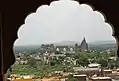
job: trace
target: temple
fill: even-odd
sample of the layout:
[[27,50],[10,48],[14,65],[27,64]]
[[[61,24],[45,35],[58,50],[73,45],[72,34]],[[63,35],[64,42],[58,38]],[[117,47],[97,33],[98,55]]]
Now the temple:
[[83,40],[79,46],[77,45],[79,44],[75,44],[75,50],[78,51],[82,51],[80,52],[84,51],[87,51],[88,49],[88,42],[87,44],[86,40],[84,36]]

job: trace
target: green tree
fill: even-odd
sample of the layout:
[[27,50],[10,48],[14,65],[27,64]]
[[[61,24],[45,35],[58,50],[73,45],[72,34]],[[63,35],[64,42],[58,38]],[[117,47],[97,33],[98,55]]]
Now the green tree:
[[102,65],[100,66],[107,67],[108,63],[109,62],[105,59],[102,59],[102,58],[96,61],[96,62],[100,64]]
[[75,59],[77,59],[77,64],[79,65],[86,66],[90,63],[89,62],[88,58],[89,59],[88,53],[84,52],[80,53],[79,53],[74,56]]
[[31,57],[29,57],[28,61],[28,65],[30,65],[30,67],[36,67],[37,66],[37,62],[35,58]]
[[77,62],[78,65],[86,66],[90,63],[89,62],[87,58],[80,58],[82,59],[78,59]]
[[54,59],[50,61],[50,65],[53,66],[59,63],[58,60]]

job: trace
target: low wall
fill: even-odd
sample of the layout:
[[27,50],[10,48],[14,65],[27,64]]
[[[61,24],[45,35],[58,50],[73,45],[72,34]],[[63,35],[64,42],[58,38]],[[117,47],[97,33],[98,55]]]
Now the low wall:
[[94,81],[113,81],[110,79],[94,79],[96,80],[91,80]]
[[15,81],[34,81],[31,79],[15,79],[17,80],[12,80]]

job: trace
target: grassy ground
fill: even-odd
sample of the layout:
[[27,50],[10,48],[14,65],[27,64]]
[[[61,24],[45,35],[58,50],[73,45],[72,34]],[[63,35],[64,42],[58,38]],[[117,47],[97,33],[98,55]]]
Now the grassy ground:
[[48,74],[53,72],[56,71],[60,71],[64,70],[67,66],[61,65],[57,65],[53,66],[45,65],[37,64],[36,67],[32,67],[28,65],[13,65],[12,71],[13,69],[12,73],[15,74],[34,74],[34,75],[43,77],[44,76],[48,76]]

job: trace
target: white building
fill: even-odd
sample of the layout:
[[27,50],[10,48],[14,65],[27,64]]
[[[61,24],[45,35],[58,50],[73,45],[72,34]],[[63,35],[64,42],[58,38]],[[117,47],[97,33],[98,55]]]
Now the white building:
[[26,61],[20,61],[19,64],[27,64],[28,63],[27,59]]
[[96,63],[92,63],[87,66],[90,68],[101,68],[101,64]]
[[59,51],[59,48],[57,48],[56,51]]
[[70,48],[70,51],[73,51],[73,48]]

